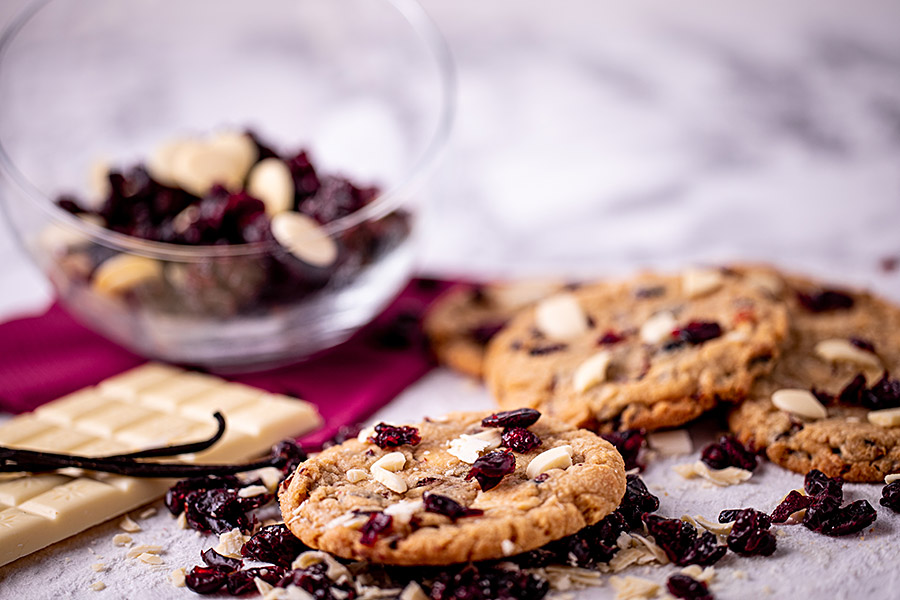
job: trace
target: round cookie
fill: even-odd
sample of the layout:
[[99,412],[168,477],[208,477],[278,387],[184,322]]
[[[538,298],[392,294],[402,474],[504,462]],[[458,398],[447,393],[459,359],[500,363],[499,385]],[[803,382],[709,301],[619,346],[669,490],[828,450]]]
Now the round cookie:
[[[882,481],[885,475],[900,471],[900,427],[880,427],[867,421],[868,409],[853,402],[843,402],[837,397],[861,373],[865,378],[867,387],[874,385],[886,373],[900,373],[900,308],[869,293],[834,289],[803,278],[784,276],[777,291],[788,305],[791,324],[790,342],[772,372],[755,383],[747,400],[729,414],[729,426],[741,441],[760,450],[765,448],[769,460],[783,467],[803,474],[813,469],[854,482]],[[786,389],[815,390],[826,403],[827,417],[815,420],[780,410],[772,401],[773,393]]]
[[789,328],[784,305],[741,274],[727,269],[691,269],[680,275],[646,274],[624,282],[601,282],[553,296],[520,313],[489,345],[486,363],[486,382],[501,407],[529,406],[576,426],[602,431],[644,428],[649,430],[677,426],[694,419],[721,401],[739,401],[747,394],[754,379],[770,371]]
[[[537,548],[597,522],[616,509],[624,493],[626,476],[622,458],[611,445],[594,434],[542,417],[528,429],[539,436],[541,445],[524,453],[514,452],[515,471],[502,477],[497,486],[483,491],[475,478],[465,479],[473,466],[455,455],[474,461],[478,453],[511,452],[496,448],[502,429],[481,427],[482,419],[491,413],[453,413],[440,420],[428,420],[416,426],[421,442],[382,449],[375,444],[357,439],[330,448],[301,464],[280,490],[280,503],[286,526],[307,545],[342,557],[398,565],[439,565],[500,558]],[[375,474],[375,462],[395,452],[401,453],[406,463],[394,473],[409,487],[403,494],[388,488]],[[534,459],[547,450],[564,446],[571,447],[571,467],[552,468],[537,476],[525,474]],[[426,494],[432,500],[441,496],[455,501],[461,508],[482,510],[484,514],[455,518],[423,510]],[[368,544],[364,543],[365,521],[381,511],[391,515],[390,527]],[[459,437],[478,433],[492,440],[490,444]]]
[[461,373],[480,379],[483,375],[483,366],[486,344],[521,309],[560,289],[562,283],[546,280],[524,280],[517,282],[478,284],[462,284],[455,286],[442,295],[434,304],[425,317],[424,328],[436,356],[441,363]]

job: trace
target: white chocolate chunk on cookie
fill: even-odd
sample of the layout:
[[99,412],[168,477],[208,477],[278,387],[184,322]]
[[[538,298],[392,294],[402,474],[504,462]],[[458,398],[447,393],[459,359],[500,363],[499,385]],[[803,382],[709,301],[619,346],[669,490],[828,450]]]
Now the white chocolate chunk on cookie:
[[640,328],[640,337],[641,341],[647,344],[657,344],[671,337],[673,332],[677,326],[677,322],[673,314],[667,311],[663,311],[655,314],[645,321]]
[[808,419],[815,420],[827,418],[827,410],[822,404],[810,391],[801,389],[781,389],[773,393],[771,399],[777,409]]
[[500,446],[502,437],[500,432],[496,429],[492,429],[487,431],[472,435],[464,434],[455,439],[450,441],[449,446],[448,453],[462,461],[469,464],[473,464],[481,455]]
[[577,299],[572,293],[564,292],[545,299],[537,304],[535,308],[535,324],[538,330],[549,338],[561,340],[570,340],[588,331],[588,318]]
[[565,469],[573,465],[572,458],[574,451],[572,447],[568,445],[563,445],[546,451],[533,458],[526,469],[526,475],[532,479],[543,473],[553,469]]
[[895,427],[900,425],[900,408],[892,408],[887,409],[871,411],[867,414],[867,418],[870,423],[880,427]]
[[723,285],[724,279],[722,274],[718,269],[704,268],[692,268],[684,271],[682,278],[682,291],[689,299],[697,298],[711,293],[717,290]]
[[582,393],[599,384],[605,381],[611,360],[611,354],[605,350],[596,353],[581,363],[574,373],[573,378],[573,386],[576,392]]

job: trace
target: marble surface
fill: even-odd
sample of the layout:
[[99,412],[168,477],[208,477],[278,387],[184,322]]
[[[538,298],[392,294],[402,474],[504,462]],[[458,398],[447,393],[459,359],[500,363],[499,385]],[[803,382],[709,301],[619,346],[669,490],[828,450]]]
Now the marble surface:
[[[420,232],[420,271],[439,274],[509,275],[543,273],[588,276],[628,273],[637,268],[730,260],[765,260],[843,282],[868,286],[900,301],[900,273],[883,269],[883,259],[900,256],[900,38],[896,34],[900,2],[867,0],[851,3],[748,1],[630,2],[495,0],[489,3],[425,0],[424,4],[445,33],[456,58],[459,75],[458,121],[447,153],[420,193],[428,200]],[[873,529],[863,535],[831,540],[794,527],[778,538],[779,552],[770,559],[725,558],[713,588],[718,598],[801,597],[894,597],[896,593],[896,516],[882,510]],[[0,597],[15,593],[23,597],[94,596],[89,583],[102,579],[109,587],[98,596],[184,598],[192,596],[167,584],[165,575],[174,567],[191,565],[208,541],[174,529],[172,518],[162,513],[148,520],[138,542],[166,545],[165,567],[136,565],[110,544],[116,525],[105,525],[0,570]],[[769,509],[801,479],[767,464],[749,483],[722,491],[681,480],[669,469],[674,460],[652,463],[645,478],[661,497],[663,515],[714,514],[737,505]],[[459,406],[490,406],[484,389],[439,370],[403,394],[380,415],[405,420]],[[52,291],[6,233],[0,236],[0,320],[45,306]],[[849,499],[877,500],[878,486],[849,486]],[[8,20],[22,0],[5,0],[0,6],[0,24]],[[661,581],[674,569],[638,569],[635,574]],[[578,598],[613,598],[608,585],[578,594]],[[711,433],[709,424],[693,429],[698,444]],[[94,562],[107,562],[110,569],[97,575],[88,568]]]

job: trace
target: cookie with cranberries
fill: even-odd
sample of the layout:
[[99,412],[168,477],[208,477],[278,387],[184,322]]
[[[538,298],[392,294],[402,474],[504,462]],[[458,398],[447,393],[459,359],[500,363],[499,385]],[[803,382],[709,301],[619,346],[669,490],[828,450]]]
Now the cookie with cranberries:
[[644,274],[625,281],[594,283],[550,296],[518,314],[490,343],[485,364],[486,382],[501,407],[529,406],[574,425],[600,431],[675,427],[697,417],[722,402],[738,402],[747,394],[754,380],[772,369],[788,330],[787,313],[783,303],[747,281],[743,275],[726,268],[690,269],[676,275]]
[[482,379],[485,350],[488,343],[518,311],[562,288],[561,282],[549,280],[522,280],[513,282],[499,282],[479,284],[460,284],[450,289],[438,299],[430,309],[424,321],[424,327],[433,351],[439,362],[456,371],[478,379]]
[[[543,416],[530,409],[492,417],[488,412],[452,413],[440,419],[428,419],[417,425],[398,426],[382,423],[361,432],[359,437],[330,448],[301,464],[279,491],[282,515],[288,528],[306,545],[341,557],[397,565],[440,565],[502,558],[533,550],[598,522],[617,508],[624,494],[626,481],[624,462],[612,445],[594,434]],[[522,452],[507,447],[504,432],[526,430],[538,437],[538,445],[517,446]]]
[[733,410],[729,416],[730,428],[742,442],[764,450],[771,462],[802,474],[816,468],[829,476],[856,482],[879,482],[888,474],[900,471],[900,428],[877,412],[900,406],[900,307],[871,293],[847,289],[801,277],[756,269],[757,277],[761,272],[768,277],[773,294],[782,298],[788,307],[791,330],[788,344],[773,371],[755,383],[746,402]]

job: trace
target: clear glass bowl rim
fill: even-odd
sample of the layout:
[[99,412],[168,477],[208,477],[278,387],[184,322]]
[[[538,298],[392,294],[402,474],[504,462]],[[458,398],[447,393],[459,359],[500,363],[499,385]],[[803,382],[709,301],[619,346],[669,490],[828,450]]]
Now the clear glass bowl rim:
[[[361,223],[377,219],[388,214],[419,184],[435,165],[449,138],[456,110],[456,72],[449,46],[433,20],[416,0],[382,0],[391,5],[410,26],[434,61],[440,84],[440,94],[437,124],[430,136],[425,148],[397,183],[380,194],[374,201],[352,213],[326,224],[322,228],[326,234],[332,236]],[[29,200],[50,216],[52,220],[77,231],[92,241],[116,250],[158,259],[190,262],[212,258],[258,255],[270,253],[274,242],[262,242],[228,245],[183,245],[145,240],[113,231],[80,218],[58,207],[31,182],[14,163],[6,149],[4,140],[0,137],[0,175],[6,175],[11,183]],[[14,18],[0,36],[0,74],[4,73],[8,50],[18,34],[40,10],[55,0],[31,0]]]

